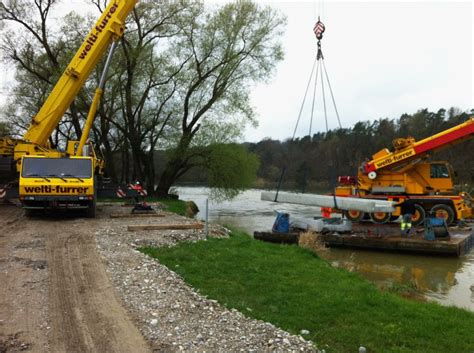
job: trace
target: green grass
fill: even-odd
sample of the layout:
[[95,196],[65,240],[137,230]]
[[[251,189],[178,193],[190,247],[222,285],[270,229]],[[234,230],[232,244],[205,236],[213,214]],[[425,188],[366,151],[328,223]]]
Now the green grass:
[[156,202],[164,203],[167,207],[167,211],[176,213],[180,215],[185,216],[186,214],[187,205],[185,201],[177,199],[156,199]]
[[392,293],[380,291],[372,284],[356,274],[332,267],[313,253],[296,246],[277,245],[256,241],[242,233],[234,232],[230,239],[212,239],[195,243],[183,243],[173,248],[142,248],[143,252],[158,259],[162,263],[182,276],[186,281],[203,294],[218,301],[230,308],[235,308],[251,317],[267,321],[296,334],[305,329],[311,333],[304,336],[328,352],[357,352],[359,346],[363,345],[371,352],[474,352],[474,314],[454,307],[443,307],[437,304],[411,301]]
[[[167,206],[167,211],[179,214],[185,216],[186,214],[186,210],[187,206],[185,201],[177,199],[160,198],[152,197],[147,197],[146,200],[148,203],[157,202],[161,203]],[[97,202],[112,202],[123,203],[124,199],[115,198],[111,199],[105,198],[99,198]]]

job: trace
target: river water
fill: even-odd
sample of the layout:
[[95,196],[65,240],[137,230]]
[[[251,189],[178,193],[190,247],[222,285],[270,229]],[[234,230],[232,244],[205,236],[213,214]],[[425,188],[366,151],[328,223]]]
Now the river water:
[[[445,305],[453,305],[474,311],[474,250],[467,255],[460,258],[442,257],[342,249],[329,249],[323,256],[335,266],[343,267],[351,271],[356,271],[369,280],[380,286],[385,286],[393,284],[414,285],[429,299]],[[252,235],[254,231],[266,231],[270,230],[275,219],[276,211],[286,212],[290,214],[290,220],[297,218],[310,218],[320,215],[319,208],[306,206],[275,203],[260,200],[261,190],[247,190],[234,200],[220,203],[209,201],[209,221],[238,228]],[[205,219],[205,205],[209,189],[201,187],[178,187],[177,190],[181,200],[194,200],[200,210],[196,218]]]

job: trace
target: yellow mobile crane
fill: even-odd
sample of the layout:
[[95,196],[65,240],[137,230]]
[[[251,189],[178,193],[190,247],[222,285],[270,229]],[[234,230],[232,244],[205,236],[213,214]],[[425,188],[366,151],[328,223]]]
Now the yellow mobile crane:
[[[415,202],[416,210],[412,220],[415,225],[423,223],[427,213],[432,213],[437,217],[444,218],[448,224],[474,216],[474,201],[469,194],[463,192],[459,194],[455,194],[453,180],[454,172],[452,166],[447,162],[429,160],[433,153],[470,139],[474,138],[474,117],[458,125],[434,135],[418,141],[413,138],[398,138],[393,141],[394,151],[390,151],[385,148],[375,154],[360,166],[357,177],[347,176],[338,178],[341,185],[336,188],[335,195],[394,201],[399,202],[403,201],[408,197]],[[378,212],[367,215],[375,223],[383,223],[399,217],[401,211],[397,209],[394,213]],[[361,211],[350,210],[345,213],[350,220],[357,221],[364,219],[366,215]]]
[[[91,144],[87,140],[103,90],[106,73],[110,63],[117,39],[124,34],[126,17],[133,9],[138,0],[115,0],[110,2],[80,47],[37,114],[32,119],[31,125],[21,140],[0,136],[0,165],[2,171],[19,176],[18,195],[23,207],[27,210],[65,208],[86,209],[89,217],[95,217],[96,191],[96,176],[103,169],[103,162],[97,157]],[[49,138],[83,85],[109,46],[110,50],[99,85],[96,91],[79,141],[68,141],[66,151],[53,150],[49,143]]]

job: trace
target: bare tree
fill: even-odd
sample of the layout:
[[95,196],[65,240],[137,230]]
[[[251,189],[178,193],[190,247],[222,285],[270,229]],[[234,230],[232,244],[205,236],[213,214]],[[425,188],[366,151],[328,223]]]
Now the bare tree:
[[[10,27],[3,36],[0,46],[4,61],[16,68],[16,81],[23,83],[15,87],[10,98],[13,104],[8,104],[11,108],[6,112],[10,117],[9,121],[15,125],[20,132],[28,128],[31,119],[37,112],[64,68],[60,65],[73,53],[64,37],[59,35],[60,31],[53,33],[48,26],[50,24],[49,17],[54,7],[59,1],[55,0],[38,0],[34,1],[20,0],[9,0],[0,2],[0,21],[9,23]],[[57,131],[51,138],[53,146],[58,145],[60,136],[71,137],[71,135],[80,136],[81,129],[80,124],[80,113],[74,102],[70,107],[66,120],[62,121]]]

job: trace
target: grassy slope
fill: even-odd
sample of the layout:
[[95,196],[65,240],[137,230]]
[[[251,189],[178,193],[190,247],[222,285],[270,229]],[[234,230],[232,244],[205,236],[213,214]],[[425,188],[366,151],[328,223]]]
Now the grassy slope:
[[[158,202],[163,204],[167,206],[167,211],[176,213],[183,216],[186,214],[186,210],[187,206],[185,201],[177,199],[170,199],[151,197],[147,197],[146,200],[149,203],[154,202]],[[97,201],[102,202],[113,202],[122,203],[125,201],[122,199],[118,199],[120,198],[112,199],[102,198]]]
[[234,233],[230,240],[211,239],[193,244],[182,244],[173,248],[141,249],[146,253],[157,258],[164,264],[184,277],[186,281],[206,295],[230,307],[234,307],[252,317],[270,322],[293,333],[298,333],[303,329],[311,331],[306,337],[328,352],[355,352],[360,345],[367,347],[369,352],[472,352],[474,348],[474,314],[454,307],[443,307],[437,304],[408,301],[393,294],[379,291],[376,287],[356,274],[332,267],[311,252],[295,246],[283,246],[254,241],[244,234]]

